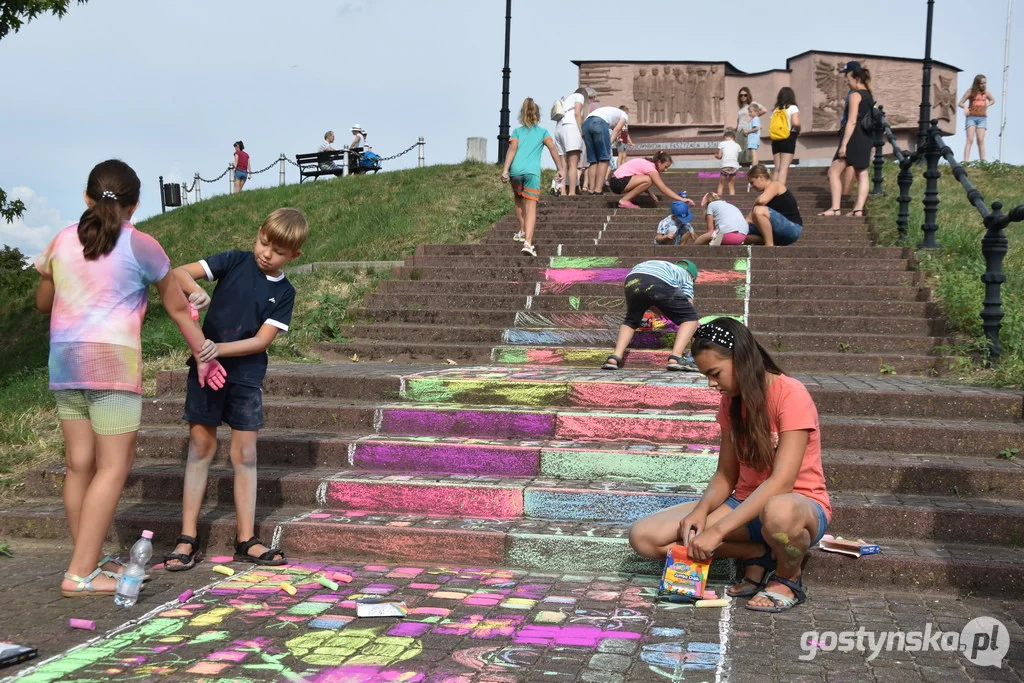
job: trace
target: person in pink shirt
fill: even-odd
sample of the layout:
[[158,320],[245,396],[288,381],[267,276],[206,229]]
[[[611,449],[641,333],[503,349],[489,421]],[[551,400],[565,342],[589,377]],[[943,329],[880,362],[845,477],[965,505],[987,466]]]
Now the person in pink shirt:
[[683,201],[693,206],[694,202],[679,195],[666,186],[660,175],[673,165],[671,156],[663,151],[658,151],[650,158],[639,158],[628,161],[617,168],[609,182],[610,189],[617,194],[623,194],[618,203],[619,208],[639,208],[632,200],[645,191],[656,203],[658,199],[651,188],[656,187],[666,196],[675,201]]
[[241,192],[249,175],[250,169],[250,157],[248,153],[244,151],[244,142],[240,140],[234,143],[234,152],[233,156],[234,170],[234,183],[235,193]]
[[[37,309],[50,315],[49,388],[53,389],[65,443],[66,470],[63,497],[74,552],[60,587],[63,597],[114,595],[122,570],[116,560],[99,556],[133,460],[142,407],[141,327],[146,312],[148,285],[155,285],[164,305],[197,359],[207,341],[191,319],[189,304],[171,271],[168,256],[154,238],[135,229],[129,221],[139,203],[140,182],[134,171],[121,160],[107,160],[91,171],[84,195],[87,208],[78,223],[61,230],[34,263],[41,277],[36,298]],[[200,364],[200,381],[214,388],[223,387],[225,375],[222,365],[215,361]]]
[[722,397],[717,417],[722,432],[718,467],[699,501],[675,506],[636,521],[630,532],[630,545],[644,557],[663,559],[673,544],[686,544],[690,558],[703,562],[717,556],[738,558],[745,571],[742,581],[727,590],[729,597],[750,597],[746,608],[756,611],[783,612],[806,601],[801,576],[810,550],[825,534],[832,512],[822,467],[820,433],[817,410],[804,384],[784,374],[746,326],[731,318],[719,317],[694,331],[691,352],[699,369]]

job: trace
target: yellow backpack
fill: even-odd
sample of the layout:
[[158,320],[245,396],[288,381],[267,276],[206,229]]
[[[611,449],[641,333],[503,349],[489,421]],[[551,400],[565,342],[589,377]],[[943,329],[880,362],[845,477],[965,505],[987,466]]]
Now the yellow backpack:
[[770,121],[769,134],[771,140],[783,140],[789,138],[791,132],[788,114],[784,108],[776,108],[773,113]]

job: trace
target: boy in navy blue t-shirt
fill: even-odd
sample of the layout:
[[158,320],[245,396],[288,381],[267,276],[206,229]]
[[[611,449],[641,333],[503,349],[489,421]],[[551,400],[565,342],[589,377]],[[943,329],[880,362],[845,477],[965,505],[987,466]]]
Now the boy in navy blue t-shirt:
[[[271,213],[260,228],[253,251],[227,251],[181,267],[174,272],[190,302],[197,310],[210,306],[202,328],[208,340],[199,357],[203,362],[217,358],[227,371],[227,384],[220,392],[199,387],[194,363],[189,372],[183,419],[190,423],[190,442],[184,482],[182,533],[173,552],[164,557],[167,571],[189,570],[200,558],[197,522],[207,484],[209,467],[217,447],[217,427],[225,421],[231,428],[230,458],[233,466],[237,532],[234,559],[264,565],[281,565],[287,561],[282,550],[266,547],[255,534],[256,478],[256,447],[258,432],[263,426],[262,386],[268,363],[266,350],[280,332],[288,332],[295,294],[281,267],[298,257],[309,232],[303,212],[285,207]],[[211,299],[196,281],[202,278],[218,282]]]

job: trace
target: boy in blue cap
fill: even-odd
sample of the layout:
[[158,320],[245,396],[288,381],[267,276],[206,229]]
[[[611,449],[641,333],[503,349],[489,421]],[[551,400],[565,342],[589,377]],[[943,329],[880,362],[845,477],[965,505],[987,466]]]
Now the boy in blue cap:
[[672,214],[663,219],[659,223],[654,241],[654,245],[665,245],[669,244],[678,245],[685,239],[691,241],[694,237],[694,230],[691,225],[694,217],[687,203],[679,201],[674,201],[671,206]]
[[625,298],[627,311],[619,330],[615,350],[608,357],[601,369],[618,370],[623,366],[623,356],[637,329],[642,323],[644,313],[650,308],[677,325],[678,329],[666,370],[699,372],[691,354],[683,352],[698,326],[699,317],[693,305],[694,293],[693,289],[698,273],[696,265],[691,261],[685,259],[675,264],[659,260],[644,261],[633,268],[625,278]]

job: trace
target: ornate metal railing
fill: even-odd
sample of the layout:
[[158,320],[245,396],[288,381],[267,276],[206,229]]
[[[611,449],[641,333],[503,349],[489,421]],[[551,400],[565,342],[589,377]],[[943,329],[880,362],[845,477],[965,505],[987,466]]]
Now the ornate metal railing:
[[922,225],[923,239],[917,248],[934,248],[939,246],[936,240],[939,197],[938,181],[941,176],[939,165],[943,158],[950,166],[954,177],[966,191],[968,200],[979,212],[986,230],[980,247],[987,267],[981,279],[985,286],[985,293],[981,315],[984,332],[988,340],[989,361],[995,361],[1003,352],[999,339],[1003,310],[1002,306],[1001,287],[1007,278],[1001,266],[1008,249],[1008,239],[1004,231],[1009,224],[1024,221],[1024,205],[1016,206],[1004,215],[1001,202],[993,202],[990,210],[981,192],[970,182],[967,170],[957,160],[945,141],[937,119],[931,119],[922,143],[914,153],[900,149],[897,139],[886,119],[883,108],[878,106],[874,133],[875,158],[872,194],[883,194],[883,149],[886,141],[892,148],[894,157],[900,168],[897,179],[899,208],[896,221],[900,244],[904,244],[908,233],[910,194],[913,182],[913,168],[920,160],[925,162],[924,220]]

